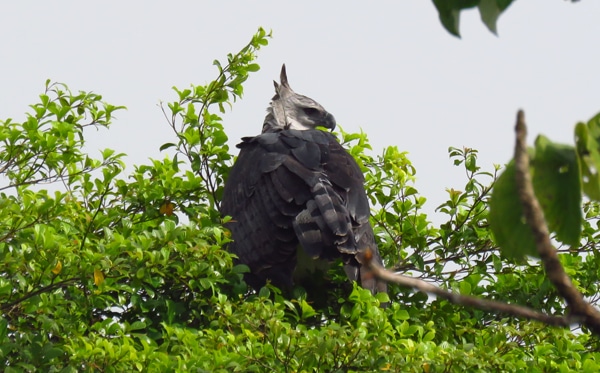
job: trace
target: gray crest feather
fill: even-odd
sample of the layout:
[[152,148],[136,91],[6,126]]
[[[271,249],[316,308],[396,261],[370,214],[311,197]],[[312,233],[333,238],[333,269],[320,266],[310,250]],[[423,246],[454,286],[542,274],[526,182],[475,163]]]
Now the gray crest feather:
[[282,68],[280,74],[280,79],[281,85],[291,89],[288,82],[286,69],[285,62],[282,66]]
[[278,127],[285,128],[287,122],[285,110],[283,102],[280,98],[282,97],[281,86],[275,81],[273,81],[276,93],[275,97],[271,100],[271,107],[273,118],[275,122],[274,124]]

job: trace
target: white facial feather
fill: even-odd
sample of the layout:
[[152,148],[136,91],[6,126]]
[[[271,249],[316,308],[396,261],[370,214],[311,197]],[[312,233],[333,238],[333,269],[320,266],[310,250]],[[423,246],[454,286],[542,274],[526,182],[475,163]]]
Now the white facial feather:
[[308,126],[298,121],[294,118],[292,118],[288,117],[287,128],[289,129],[302,130],[306,130],[314,128],[309,126]]

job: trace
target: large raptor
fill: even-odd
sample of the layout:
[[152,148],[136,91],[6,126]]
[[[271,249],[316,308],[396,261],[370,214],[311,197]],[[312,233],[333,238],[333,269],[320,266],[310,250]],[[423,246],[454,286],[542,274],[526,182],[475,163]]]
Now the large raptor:
[[225,184],[221,212],[233,218],[228,224],[234,238],[228,249],[237,255],[240,262],[251,268],[245,279],[252,287],[259,288],[268,280],[280,288],[291,289],[298,260],[298,246],[309,258],[331,260],[341,257],[347,277],[374,293],[387,291],[387,284],[376,279],[368,268],[362,265],[364,253],[370,248],[375,262],[382,264],[369,220],[370,207],[364,188],[364,175],[355,161],[331,133],[316,128],[335,129],[335,118],[314,100],[294,92],[288,82],[284,65],[281,72],[280,83],[274,82],[276,94],[268,107],[261,134],[254,137],[246,137],[238,146],[241,150]]

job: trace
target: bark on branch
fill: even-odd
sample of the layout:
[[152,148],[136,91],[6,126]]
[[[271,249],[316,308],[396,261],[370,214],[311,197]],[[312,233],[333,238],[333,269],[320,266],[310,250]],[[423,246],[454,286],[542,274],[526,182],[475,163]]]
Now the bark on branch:
[[385,269],[370,259],[370,255],[365,255],[366,263],[372,271],[374,276],[384,281],[398,284],[402,286],[414,288],[418,291],[433,295],[447,300],[454,304],[476,308],[486,311],[504,314],[521,318],[540,321],[549,325],[565,327],[573,323],[570,317],[552,316],[534,310],[527,307],[489,300],[481,298],[453,293],[422,280],[411,277],[398,274]]
[[576,320],[587,327],[596,335],[600,335],[600,312],[584,300],[583,296],[577,289],[569,278],[559,260],[557,253],[550,240],[549,230],[546,223],[543,212],[534,193],[529,170],[529,157],[527,151],[526,139],[527,131],[524,117],[524,113],[521,109],[517,114],[516,133],[516,141],[514,158],[515,162],[517,189],[527,223],[531,229],[535,239],[535,243],[549,280],[554,285],[569,307],[571,319]]
[[458,305],[467,306],[491,312],[504,314],[521,318],[540,321],[549,325],[566,327],[572,324],[578,323],[590,329],[593,334],[600,335],[600,312],[585,300],[567,275],[558,258],[557,251],[551,244],[549,231],[541,208],[534,192],[529,171],[529,159],[526,143],[526,129],[523,110],[517,113],[516,134],[516,143],[514,157],[516,168],[516,179],[519,198],[522,204],[526,221],[534,234],[536,246],[548,277],[559,293],[565,300],[569,308],[569,313],[564,316],[553,316],[522,306],[452,293],[419,279],[398,274],[387,270],[371,260],[372,254],[368,250],[363,259],[365,263],[372,271],[374,276],[382,280],[413,288],[419,291],[437,296]]

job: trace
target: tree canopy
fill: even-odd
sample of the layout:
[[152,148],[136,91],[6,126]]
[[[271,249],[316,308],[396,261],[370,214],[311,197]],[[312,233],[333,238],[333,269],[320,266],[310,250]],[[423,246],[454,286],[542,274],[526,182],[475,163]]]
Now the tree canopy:
[[[494,310],[456,304],[451,300],[391,283],[389,293],[376,295],[347,283],[339,264],[329,270],[326,302],[317,301],[301,288],[290,299],[270,285],[255,293],[242,280],[246,267],[233,265],[233,256],[223,249],[230,239],[218,210],[224,183],[234,159],[221,114],[243,96],[243,84],[259,67],[255,60],[258,50],[267,45],[270,35],[260,28],[245,47],[221,61],[215,60],[216,78],[207,84],[174,89],[176,97],[162,108],[167,124],[173,129],[173,138],[161,147],[165,156],[125,172],[121,154],[106,148],[97,159],[81,150],[90,129],[108,130],[122,106],[107,104],[98,93],[71,91],[66,85],[49,81],[23,120],[3,119],[0,123],[0,259],[0,358],[5,372],[150,371],[246,372],[251,371],[402,371],[413,372],[478,371],[598,371],[600,356],[598,338],[575,311],[571,327],[557,327]],[[422,209],[426,199],[414,186],[416,171],[405,152],[392,145],[373,155],[366,133],[348,133],[341,128],[336,136],[362,167],[373,209],[371,219],[386,267],[456,294],[520,305],[550,316],[570,315],[564,296],[544,270],[535,239],[528,236],[511,176],[516,166],[480,168],[477,149],[449,148],[450,162],[466,172],[463,189],[448,189],[448,199],[436,209],[445,221],[436,226]],[[576,288],[592,304],[598,303],[599,263],[597,145],[598,117],[575,127],[578,140],[574,146],[555,144],[540,135],[532,152],[533,185],[548,219],[560,263]]]

